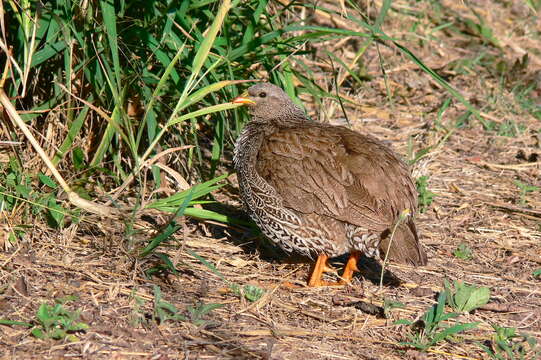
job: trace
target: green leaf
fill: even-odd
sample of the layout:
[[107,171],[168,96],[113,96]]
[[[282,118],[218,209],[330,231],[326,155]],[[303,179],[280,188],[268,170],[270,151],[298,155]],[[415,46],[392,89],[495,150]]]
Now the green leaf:
[[258,229],[256,225],[252,222],[250,222],[227,215],[225,215],[209,210],[196,208],[194,207],[190,207],[185,210],[185,215],[198,219],[208,220],[212,220],[227,224],[244,226],[256,230]]
[[408,326],[413,324],[413,322],[409,320],[405,319],[400,319],[395,321],[394,320],[393,325],[408,325]]
[[[69,130],[67,136],[59,147],[52,161],[55,166],[62,160],[64,156],[69,150],[72,146],[75,139],[83,126],[89,110],[90,108],[86,105],[80,112],[77,116],[75,120],[69,124]],[[77,171],[81,171],[83,169],[84,157],[84,153],[80,147],[75,147],[72,152],[74,166]],[[88,101],[92,103],[93,98],[89,96]]]
[[42,184],[43,184],[53,189],[57,189],[58,186],[57,185],[50,177],[40,172],[39,174],[38,172],[38,177]]
[[163,253],[155,253],[155,255],[161,259],[164,263],[167,269],[168,269],[174,274],[178,274],[178,272],[176,268],[168,255]]
[[189,193],[191,197],[194,200],[204,196],[222,187],[223,184],[216,185],[217,183],[226,178],[229,174],[225,174],[200,184],[195,185],[189,189],[183,191],[166,198],[157,200],[147,205],[146,208],[153,208],[164,211],[169,211],[171,212],[174,208],[174,211],[184,202]]
[[169,126],[191,119],[201,116],[220,111],[228,110],[240,107],[242,104],[225,103],[206,107],[201,109],[181,116],[172,120],[166,125]]
[[193,256],[197,259],[202,263],[216,275],[220,278],[220,279],[225,280],[224,276],[220,273],[214,265],[209,262],[204,258],[199,255],[193,251],[189,250],[189,254]]
[[76,171],[80,171],[84,169],[85,165],[84,160],[84,154],[83,150],[79,147],[75,147],[72,152],[72,156],[74,167]]
[[15,188],[20,197],[21,196],[26,199],[29,199],[30,197],[30,193],[32,189],[30,187],[23,185],[19,185],[21,184],[15,186]]
[[488,303],[490,299],[490,289],[487,287],[480,287],[472,291],[470,296],[464,305],[463,311],[469,312]]
[[42,303],[38,309],[37,313],[37,317],[40,322],[43,323],[44,323],[50,320],[49,310],[49,306],[45,303]]
[[53,44],[49,44],[45,45],[43,49],[36,52],[32,58],[31,67],[35,67],[48,60],[56,55],[61,53],[67,47],[67,43],[64,41],[60,41]]
[[252,285],[246,285],[243,287],[243,291],[245,298],[251,302],[257,301],[258,300],[262,297],[265,292],[265,290],[256,286]]
[[194,315],[199,318],[207,314],[213,310],[224,306],[224,304],[214,303],[211,303],[207,304],[203,304],[195,309],[191,307],[187,309]]
[[89,329],[91,327],[87,324],[82,322],[78,322],[78,323],[73,324],[69,327],[69,331],[80,331]]
[[470,323],[458,324],[448,328],[440,332],[434,337],[433,342],[434,344],[440,341],[445,339],[449,336],[472,329],[477,327],[480,322],[476,322],[474,323]]
[[48,210],[48,214],[53,223],[54,224],[49,224],[57,228],[62,226],[64,217],[64,209],[58,204],[57,204],[55,196],[51,196],[48,201],[47,206]]
[[[164,231],[157,236],[152,239],[149,244],[140,252],[140,257],[145,257],[164,241],[168,239],[168,238],[182,227],[173,220],[167,225]],[[185,198],[183,202],[175,214],[175,218],[183,215],[191,199],[194,188],[192,188]]]
[[7,325],[9,326],[14,325],[18,325],[23,326],[30,327],[34,326],[32,324],[18,321],[14,321],[5,319],[0,319],[0,324],[3,325]]
[[460,259],[467,260],[471,259],[472,257],[472,252],[468,245],[464,243],[460,243],[453,253],[454,256]]
[[31,330],[31,334],[35,337],[41,339],[45,339],[46,337],[44,333],[41,329],[37,328]]
[[118,47],[118,36],[116,26],[116,21],[115,5],[113,1],[107,0],[101,0],[100,3],[101,8],[110,50],[113,61],[115,79],[109,79],[112,83],[110,87],[114,98],[118,98],[121,81],[121,72]]
[[231,0],[224,0],[220,6],[212,24],[205,35],[203,42],[201,43],[193,61],[191,70],[192,78],[195,78],[199,73],[203,65],[207,58],[211,48],[221,27],[226,15],[229,10],[231,6]]
[[450,295],[451,301],[447,302],[456,310],[462,312],[469,312],[477,308],[486,304],[490,299],[490,289],[486,287],[481,287],[471,286],[460,281],[454,281],[455,292],[453,293],[448,283],[445,283],[446,290]]

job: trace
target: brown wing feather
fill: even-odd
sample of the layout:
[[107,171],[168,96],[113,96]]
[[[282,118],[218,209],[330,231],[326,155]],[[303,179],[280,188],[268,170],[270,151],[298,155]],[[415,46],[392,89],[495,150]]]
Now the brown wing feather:
[[[308,123],[306,127],[282,129],[267,137],[258,153],[257,172],[275,188],[282,197],[285,206],[305,214],[317,214],[327,216],[377,232],[384,232],[393,224],[404,209],[416,210],[417,204],[416,191],[406,166],[392,151],[376,139],[352,131],[346,128]],[[400,226],[394,237],[389,258],[400,262],[425,263],[426,257],[418,244],[417,234],[412,221],[410,226]],[[386,243],[382,240],[382,249]]]

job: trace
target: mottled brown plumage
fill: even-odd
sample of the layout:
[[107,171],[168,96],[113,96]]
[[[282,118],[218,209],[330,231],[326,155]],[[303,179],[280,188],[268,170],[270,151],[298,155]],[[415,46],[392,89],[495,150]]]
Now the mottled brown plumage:
[[360,254],[384,257],[388,249],[388,258],[393,261],[415,265],[424,265],[428,261],[420,244],[412,216],[399,224],[389,248],[390,234],[401,213],[408,208],[413,215],[417,207],[417,193],[407,167],[393,151],[372,136],[360,134],[344,127],[313,122],[307,119],[302,110],[292,102],[282,89],[271,84],[263,83],[248,88],[248,96],[235,99],[234,103],[241,103],[249,106],[252,118],[244,129],[235,146],[235,165],[238,175],[241,196],[247,211],[268,238],[286,251],[295,251],[311,257],[319,256],[314,275],[310,281],[310,285],[321,285],[320,277],[328,258],[351,252],[351,257],[343,276],[347,282],[350,278]]

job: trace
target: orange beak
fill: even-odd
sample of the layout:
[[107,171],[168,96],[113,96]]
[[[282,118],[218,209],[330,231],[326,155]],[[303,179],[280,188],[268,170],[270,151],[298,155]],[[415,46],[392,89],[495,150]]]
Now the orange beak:
[[255,102],[249,98],[240,96],[236,98],[231,102],[235,104],[240,104],[251,105],[255,104]]

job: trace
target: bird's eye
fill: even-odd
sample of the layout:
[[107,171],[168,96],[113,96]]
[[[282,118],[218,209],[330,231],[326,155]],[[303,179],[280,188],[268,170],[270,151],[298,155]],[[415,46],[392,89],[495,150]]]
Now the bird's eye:
[[259,92],[259,97],[262,98],[266,97],[267,94],[265,92],[261,92],[260,94]]

